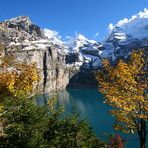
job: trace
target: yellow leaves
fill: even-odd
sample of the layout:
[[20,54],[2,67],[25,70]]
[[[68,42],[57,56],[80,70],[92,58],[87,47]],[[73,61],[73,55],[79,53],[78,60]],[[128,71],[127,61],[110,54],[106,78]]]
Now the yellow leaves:
[[18,96],[20,94],[26,94],[30,93],[33,89],[34,85],[39,79],[37,68],[35,63],[31,64],[21,63],[17,63],[19,62],[14,59],[16,58],[7,58],[10,56],[6,56],[2,58],[2,63],[0,66],[1,70],[0,71],[0,88],[1,96],[10,95]]
[[120,126],[118,125],[117,125],[113,128],[116,130],[120,130]]
[[1,103],[0,106],[0,115],[3,111],[4,107]]
[[[134,50],[129,61],[127,62],[122,61],[124,60],[119,60],[116,66],[111,66],[111,65],[108,60],[103,60],[103,64],[104,68],[102,71],[99,71],[96,78],[97,78],[99,85],[99,91],[103,93],[104,94],[106,99],[105,102],[106,102],[113,107],[115,107],[117,110],[113,112],[110,113],[115,116],[119,123],[120,122],[126,123],[126,125],[131,125],[128,127],[132,126],[133,129],[134,127],[134,119],[146,119],[147,117],[146,115],[148,110],[148,103],[146,100],[145,90],[147,89],[147,85],[145,81],[145,77],[146,73],[144,70],[144,60],[143,55],[144,51],[143,50],[139,52],[135,51]],[[146,113],[146,114],[144,115],[139,115],[139,111],[140,113],[141,111]],[[117,130],[120,127],[116,127]]]
[[133,51],[130,58],[132,62],[135,62],[135,58],[137,62],[137,60],[141,61],[141,59],[144,63],[144,60],[142,58],[144,54],[144,49],[143,49],[139,51],[133,50]]
[[143,56],[144,54],[144,50],[142,50],[138,52],[137,51],[133,51],[131,55],[130,61],[128,63],[131,70],[131,73],[134,75],[138,75],[136,74],[140,73],[141,69],[142,68],[144,64],[144,60]]
[[138,118],[146,120],[148,119],[148,115],[143,114],[139,114],[138,117]]
[[16,76],[15,83],[14,85],[16,89],[21,91],[23,90],[25,92],[29,92],[33,90],[33,86],[35,82],[37,82],[39,78],[35,64],[33,64],[27,65],[23,63],[24,64],[18,65],[17,66],[17,71],[18,71]]
[[1,92],[4,88],[11,89],[12,89],[12,88],[14,84],[14,76],[11,72],[7,71],[8,72],[4,72],[0,73],[0,88]]
[[116,124],[113,126],[115,130],[119,130],[125,133],[129,133],[129,129],[128,131],[126,127],[125,129],[122,125]]
[[107,59],[103,59],[102,61],[102,65],[105,67],[109,67],[110,65],[109,61]]

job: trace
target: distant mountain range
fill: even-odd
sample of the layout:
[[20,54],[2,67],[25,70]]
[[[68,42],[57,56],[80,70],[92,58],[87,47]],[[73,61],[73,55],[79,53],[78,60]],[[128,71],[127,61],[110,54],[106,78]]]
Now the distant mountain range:
[[127,58],[131,52],[132,49],[138,49],[143,48],[148,49],[148,10],[144,8],[144,11],[140,12],[129,19],[124,19],[120,21],[115,25],[111,24],[109,26],[109,31],[104,40],[100,42],[88,39],[82,35],[78,33],[67,41],[62,41],[57,32],[47,29],[42,29],[38,26],[32,23],[28,16],[21,16],[4,21],[0,23],[0,41],[5,45],[4,53],[14,52],[18,59],[28,62],[36,62],[40,72],[42,78],[38,86],[38,90],[46,92],[62,89],[66,87],[67,85],[72,86],[92,86],[97,85],[93,75],[92,71],[101,68],[101,60],[104,58],[108,58],[114,62],[115,61],[120,58]]

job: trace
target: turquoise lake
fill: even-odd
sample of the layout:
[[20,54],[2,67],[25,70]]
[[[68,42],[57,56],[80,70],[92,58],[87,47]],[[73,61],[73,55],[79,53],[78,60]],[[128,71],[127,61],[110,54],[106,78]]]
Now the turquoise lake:
[[[64,105],[65,109],[65,113],[72,113],[75,109],[78,114],[79,112],[82,119],[86,118],[87,119],[89,124],[92,128],[96,134],[96,135],[102,139],[106,139],[106,133],[117,133],[119,132],[113,130],[112,126],[114,122],[114,118],[107,112],[112,108],[107,105],[108,104],[103,103],[104,99],[102,94],[97,91],[99,90],[95,89],[68,89],[66,90],[58,91],[56,95],[58,99],[57,101],[58,105]],[[139,148],[138,137],[130,135],[125,135],[121,133],[119,133],[121,136],[128,139],[128,143],[126,144],[126,148]],[[39,96],[37,99],[37,103],[41,105],[43,105],[47,103],[48,102],[48,98],[49,98],[54,94],[50,94],[50,95]]]

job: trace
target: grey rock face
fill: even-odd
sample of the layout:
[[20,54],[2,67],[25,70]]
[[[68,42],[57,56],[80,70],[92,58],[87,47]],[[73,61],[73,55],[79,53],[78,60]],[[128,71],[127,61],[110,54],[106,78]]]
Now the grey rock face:
[[[28,17],[24,16],[14,18],[0,23],[0,34],[1,40],[5,45],[5,53],[14,53],[18,60],[22,61],[26,61],[28,63],[36,62],[39,70],[40,80],[37,86],[37,90],[39,93],[46,92],[54,91],[68,87],[83,86],[92,87],[96,82],[92,70],[96,69],[96,65],[92,65],[94,61],[99,59],[99,52],[97,48],[98,44],[90,42],[86,38],[81,35],[78,39],[75,40],[75,44],[77,45],[77,41],[82,44],[82,48],[80,47],[81,52],[73,53],[73,52],[66,54],[65,50],[67,49],[63,42],[56,38],[56,36],[50,36],[56,34],[49,31],[50,38],[47,38],[48,34],[48,30],[46,30],[46,34],[36,25],[33,24]],[[89,57],[89,55],[92,56],[93,57]],[[73,48],[75,47],[70,47]]]
[[[59,56],[54,48],[50,47],[47,47],[47,48],[43,50],[35,49],[29,50],[25,50],[17,49],[16,51],[14,48],[11,54],[14,54],[19,61],[24,61],[29,64],[29,63],[33,63],[36,62],[37,68],[40,76],[40,80],[37,85],[36,87],[36,91],[39,93],[55,91],[58,90],[63,89],[68,85],[69,79],[69,73],[65,66],[65,57],[63,56]],[[10,52],[9,50],[8,54]]]
[[6,39],[10,42],[9,43],[13,41],[16,42],[22,42],[27,39],[27,40],[31,41],[36,40],[40,38],[43,38],[44,36],[39,26],[35,25],[30,21],[29,17],[23,16],[19,16],[21,17],[18,17],[8,20],[5,21],[0,23],[0,34],[3,40],[5,41]]
[[24,61],[29,64],[30,63],[36,62],[40,77],[40,80],[36,87],[36,91],[39,93],[54,91],[58,90],[63,89],[68,85],[69,79],[69,73],[66,67],[65,56],[62,52],[60,53],[59,54],[56,45],[52,45],[44,35],[40,28],[36,25],[32,24],[28,17],[20,17],[16,18],[0,23],[0,42],[2,42],[3,43],[5,47],[4,52],[8,54],[10,53],[15,55],[18,61]]
[[[16,56],[19,61],[24,61],[28,63],[36,62],[39,72],[40,76],[40,80],[36,87],[36,89],[39,93],[48,92],[59,90],[68,87],[96,87],[97,83],[94,75],[95,71],[101,67],[101,60],[104,58],[109,58],[114,62],[121,58],[127,58],[130,54],[132,49],[136,49],[143,48],[148,49],[148,32],[147,28],[148,18],[140,19],[140,22],[135,20],[133,22],[120,27],[115,27],[105,40],[101,43],[91,40],[89,40],[82,35],[78,33],[75,38],[71,38],[67,43],[62,42],[58,36],[57,32],[46,29],[43,30],[38,26],[32,23],[29,18],[25,16],[20,17],[14,18],[0,23],[0,40],[5,46],[3,54],[12,53]],[[136,35],[132,26],[136,23]],[[139,25],[143,23],[143,26]]]

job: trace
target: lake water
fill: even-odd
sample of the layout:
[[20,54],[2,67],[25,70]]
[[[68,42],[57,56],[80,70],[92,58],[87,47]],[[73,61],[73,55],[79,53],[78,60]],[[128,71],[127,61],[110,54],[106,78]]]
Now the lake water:
[[[58,104],[60,105],[64,105],[66,114],[67,113],[69,112],[72,113],[75,109],[81,116],[81,118],[85,118],[87,119],[89,124],[93,129],[97,136],[103,139],[105,139],[106,135],[105,133],[117,133],[117,132],[113,130],[112,126],[114,122],[114,118],[108,113],[109,109],[112,109],[109,106],[102,102],[104,101],[103,96],[99,93],[98,93],[97,89],[67,89],[69,90],[64,90],[60,91],[56,94],[58,99]],[[137,148],[139,147],[138,138],[134,136],[129,136],[128,134],[128,143],[126,146],[126,148]],[[43,95],[45,96],[39,96],[37,100],[38,104],[46,104],[48,100],[48,95]],[[120,133],[121,136],[127,137],[127,135],[124,135]]]

